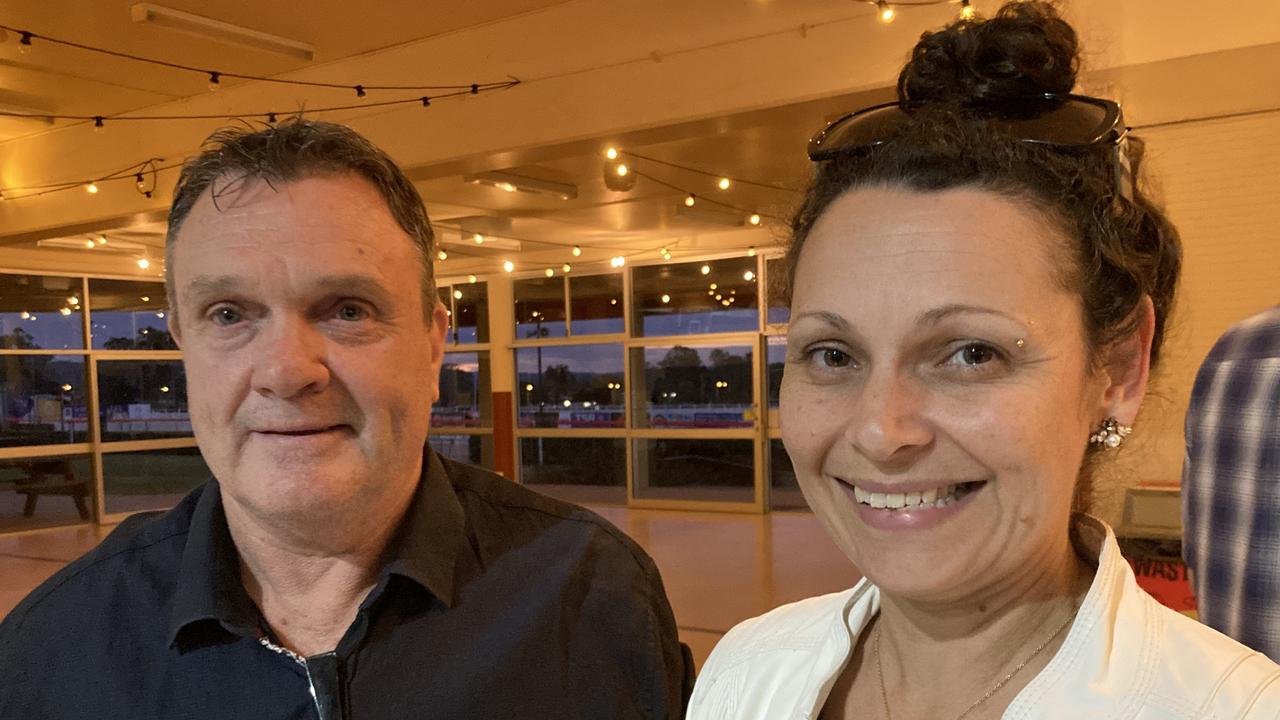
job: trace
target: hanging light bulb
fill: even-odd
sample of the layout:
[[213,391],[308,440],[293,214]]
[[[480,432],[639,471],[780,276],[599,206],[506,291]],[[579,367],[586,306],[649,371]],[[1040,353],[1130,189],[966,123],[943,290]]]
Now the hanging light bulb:
[[88,249],[94,249],[96,246],[95,242],[92,240],[88,240],[84,243]]
[[886,23],[892,22],[896,16],[896,13],[886,0],[877,0],[877,7],[879,8],[880,18],[881,22]]
[[669,294],[663,294],[661,297],[661,302],[665,304],[669,303],[670,302],[670,298]]
[[721,177],[718,182],[718,187],[722,190],[728,190],[731,186],[731,180],[726,177]]
[[108,241],[105,235],[99,235],[96,239],[96,243],[99,245],[106,245]]
[[752,213],[748,219],[749,223],[754,226],[761,224],[761,216],[757,213]]
[[146,184],[143,176],[141,172],[140,172],[135,175],[135,186],[139,192],[145,192]]
[[976,10],[971,5],[969,0],[961,0],[961,7],[959,16],[961,20],[970,21],[976,17]]
[[610,259],[610,264],[612,267],[619,268],[623,267],[625,264],[625,258],[622,256],[616,256]]
[[467,278],[469,283],[474,284],[478,281],[477,275],[471,274]]
[[98,194],[99,189],[95,182],[89,182],[85,187],[86,191],[90,194]]
[[443,261],[447,260],[449,254],[444,249],[438,250],[437,256],[438,260]]
[[503,262],[503,268],[505,272],[510,273],[514,271],[514,263],[508,260]]
[[140,258],[136,261],[139,268],[145,270],[150,267],[150,261],[146,258]]
[[619,154],[618,150],[614,147],[609,147],[605,152],[605,157],[610,160],[615,160],[618,158]]
[[672,256],[667,248],[662,248],[661,255],[664,260],[670,260]]
[[571,253],[575,257],[581,256],[582,250],[580,247],[575,245],[572,249]]
[[456,299],[462,299],[463,297],[463,293],[459,290],[455,290],[453,293],[453,297]]
[[746,253],[748,257],[755,257],[757,253],[753,245],[747,249],[747,253]]
[[475,244],[480,245],[484,243],[485,237],[480,233],[473,233],[473,240]]
[[706,264],[703,264],[700,269],[701,274],[706,275],[710,274],[711,270],[710,266]]
[[548,267],[544,271],[544,275],[547,277],[553,277],[555,273],[553,268]]
[[32,33],[25,31],[21,33],[18,50],[19,54],[25,55],[29,54],[32,48]]
[[562,265],[562,269],[563,273],[567,274],[571,272],[572,268],[570,264],[566,263]]
[[94,116],[94,124],[93,128],[95,133],[100,133],[104,128],[104,120],[103,116]]
[[357,98],[362,99],[366,98],[367,94],[364,89],[363,85],[355,85],[354,88]]
[[615,173],[620,177],[624,177],[628,175],[629,171],[629,167],[624,163],[618,163],[615,169]]
[[209,72],[208,90],[213,91],[217,91],[221,89],[220,78],[220,73],[216,72]]
[[743,279],[749,282],[755,280],[755,274],[752,270],[748,270],[743,273]]
[[687,207],[693,207],[696,203],[696,199],[694,195],[690,194],[684,198],[684,205]]

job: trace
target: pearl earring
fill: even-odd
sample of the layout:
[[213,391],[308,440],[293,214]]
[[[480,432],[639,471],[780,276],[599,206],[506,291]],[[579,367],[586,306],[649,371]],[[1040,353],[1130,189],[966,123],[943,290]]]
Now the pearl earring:
[[1116,417],[1112,416],[1103,421],[1099,430],[1089,437],[1089,443],[1100,448],[1108,448],[1113,449],[1119,447],[1128,435],[1132,433],[1133,427],[1120,424]]

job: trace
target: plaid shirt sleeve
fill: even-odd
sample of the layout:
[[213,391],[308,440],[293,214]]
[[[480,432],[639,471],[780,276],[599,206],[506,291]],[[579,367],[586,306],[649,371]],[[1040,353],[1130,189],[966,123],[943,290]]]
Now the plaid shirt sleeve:
[[1233,326],[1213,347],[1197,374],[1185,423],[1186,453],[1182,475],[1184,557],[1193,574],[1200,621],[1280,662],[1280,305]]

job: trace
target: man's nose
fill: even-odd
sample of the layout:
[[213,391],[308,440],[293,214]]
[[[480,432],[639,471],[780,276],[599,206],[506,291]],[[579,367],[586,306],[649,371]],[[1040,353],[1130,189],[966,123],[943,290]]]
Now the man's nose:
[[849,415],[845,432],[846,439],[866,458],[879,465],[899,465],[909,463],[934,441],[935,431],[925,414],[927,389],[895,368],[885,368],[871,375],[858,394],[849,400],[854,404]]
[[253,390],[261,395],[283,399],[319,392],[326,388],[330,380],[330,371],[327,364],[327,345],[321,332],[303,318],[277,317],[269,321],[253,347],[257,356],[254,360]]

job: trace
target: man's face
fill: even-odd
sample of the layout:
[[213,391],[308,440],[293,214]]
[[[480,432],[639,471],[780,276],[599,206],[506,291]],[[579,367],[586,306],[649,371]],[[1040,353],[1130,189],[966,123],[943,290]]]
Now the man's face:
[[173,253],[176,312],[170,326],[183,351],[192,421],[199,448],[220,484],[227,503],[260,519],[323,521],[327,517],[376,517],[380,508],[393,505],[418,478],[432,404],[436,401],[446,319],[439,304],[424,313],[420,256],[373,186],[356,175],[309,178],[271,186],[258,181],[213,202],[208,191],[198,200],[182,226]]

